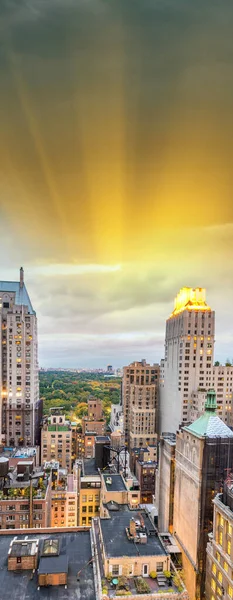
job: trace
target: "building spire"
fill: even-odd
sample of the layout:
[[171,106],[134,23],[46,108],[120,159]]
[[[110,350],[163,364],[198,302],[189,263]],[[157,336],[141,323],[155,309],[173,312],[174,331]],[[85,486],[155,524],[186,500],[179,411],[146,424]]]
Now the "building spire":
[[20,269],[20,288],[22,288],[24,284],[24,270],[22,266]]
[[217,409],[216,394],[215,390],[213,389],[209,389],[207,393],[207,396],[205,406],[205,411],[210,411],[214,413],[215,413]]

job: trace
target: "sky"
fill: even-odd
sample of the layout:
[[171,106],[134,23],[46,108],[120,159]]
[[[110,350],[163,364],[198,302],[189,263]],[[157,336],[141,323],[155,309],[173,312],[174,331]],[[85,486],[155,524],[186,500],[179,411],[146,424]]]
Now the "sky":
[[181,286],[206,287],[208,305],[216,311],[215,358],[222,361],[233,356],[233,191],[232,149],[233,135],[233,0],[72,0],[0,0],[0,279],[18,280],[19,266],[24,265],[26,285],[38,317],[40,366],[102,367],[109,363],[117,367],[142,358],[158,363],[164,352],[165,321],[173,309],[174,298]]

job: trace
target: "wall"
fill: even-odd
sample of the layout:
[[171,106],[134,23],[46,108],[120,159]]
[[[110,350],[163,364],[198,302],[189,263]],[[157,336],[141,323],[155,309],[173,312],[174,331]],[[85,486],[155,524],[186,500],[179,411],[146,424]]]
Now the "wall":
[[182,430],[177,436],[176,451],[175,486],[174,497],[174,534],[181,549],[183,562],[186,576],[186,586],[191,600],[195,598],[194,590],[196,578],[195,569],[198,570],[198,546],[200,531],[200,517],[201,495],[202,471],[204,440]]
[[107,559],[104,560],[104,568],[105,576],[112,573],[112,565],[120,565],[119,574],[125,576],[142,576],[143,570],[143,565],[148,564],[148,573],[155,571],[157,572],[157,563],[163,563],[163,567],[162,571],[166,570],[170,570],[170,557],[165,555],[153,556],[143,556],[137,555],[134,557],[130,557],[124,556]]

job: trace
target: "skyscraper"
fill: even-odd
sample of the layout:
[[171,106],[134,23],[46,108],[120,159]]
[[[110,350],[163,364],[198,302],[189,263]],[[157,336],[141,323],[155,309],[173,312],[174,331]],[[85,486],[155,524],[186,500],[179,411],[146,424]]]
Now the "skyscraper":
[[214,390],[208,390],[204,413],[193,423],[181,429],[176,436],[175,470],[174,509],[173,525],[174,529],[174,535],[182,553],[183,565],[185,571],[187,588],[190,599],[203,599],[205,594],[206,548],[208,540],[208,534],[212,531],[213,523],[213,500],[215,495],[220,492],[228,470],[232,468],[233,452],[233,433],[227,425],[216,414],[217,404]]
[[165,355],[163,374],[163,380],[160,386],[160,432],[175,432],[181,424],[186,424],[189,420],[189,410],[193,393],[202,389],[206,390],[211,386],[213,375],[213,356],[215,325],[215,314],[206,302],[204,288],[182,288],[176,298],[173,312],[166,322]]
[[24,281],[24,272],[21,266],[20,273],[20,278],[19,282],[0,281],[0,319],[1,333],[0,356],[0,389],[1,393],[0,424],[1,442],[6,445],[32,445],[38,442],[36,428],[36,412],[39,407],[38,358],[37,333],[37,319],[30,300]]
[[155,444],[157,440],[157,396],[159,377],[159,365],[148,365],[144,359],[140,362],[133,362],[128,367],[124,367],[123,371],[122,394],[122,398],[124,418],[125,440],[131,449]]

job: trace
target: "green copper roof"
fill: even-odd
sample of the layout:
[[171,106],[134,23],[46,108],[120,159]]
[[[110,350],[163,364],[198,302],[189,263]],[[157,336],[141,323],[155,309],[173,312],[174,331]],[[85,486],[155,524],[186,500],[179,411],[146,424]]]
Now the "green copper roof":
[[195,421],[184,429],[200,437],[221,437],[219,438],[233,437],[233,433],[229,427],[220,419],[216,413],[217,406],[215,390],[210,389],[207,393],[207,397],[205,405],[205,412]]

